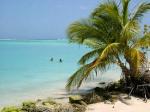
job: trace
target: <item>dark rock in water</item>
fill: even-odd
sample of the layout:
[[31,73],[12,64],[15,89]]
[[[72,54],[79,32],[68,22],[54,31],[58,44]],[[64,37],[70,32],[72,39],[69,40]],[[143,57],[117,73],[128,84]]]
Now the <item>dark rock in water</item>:
[[99,84],[103,85],[107,83],[104,82],[100,82]]

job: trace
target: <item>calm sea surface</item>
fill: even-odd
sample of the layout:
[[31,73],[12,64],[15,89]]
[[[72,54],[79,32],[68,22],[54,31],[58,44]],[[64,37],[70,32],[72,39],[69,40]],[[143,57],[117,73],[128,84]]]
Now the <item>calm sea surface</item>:
[[[58,95],[53,91],[57,92],[57,90],[64,90],[66,81],[69,76],[78,68],[77,62],[83,54],[89,51],[90,49],[85,47],[73,44],[69,44],[66,40],[30,40],[26,41],[14,40],[0,40],[0,106],[15,104],[13,103],[33,98],[38,99],[36,98],[41,98],[45,96],[51,96],[53,93],[56,97]],[[63,59],[62,63],[59,62],[60,59]],[[50,58],[53,58],[53,61],[50,61]],[[114,71],[109,73],[113,74],[115,73]],[[113,77],[115,76],[109,75]]]

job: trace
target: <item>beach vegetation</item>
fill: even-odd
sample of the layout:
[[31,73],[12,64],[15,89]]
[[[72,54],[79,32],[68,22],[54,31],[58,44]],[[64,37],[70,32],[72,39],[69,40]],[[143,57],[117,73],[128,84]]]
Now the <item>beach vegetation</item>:
[[57,102],[53,99],[52,98],[48,98],[46,99],[41,99],[37,101],[33,102],[35,101],[26,101],[21,104],[23,105],[17,106],[11,106],[5,107],[1,110],[0,111],[1,112],[85,112],[86,108],[87,105],[82,101],[79,103],[76,102],[72,103],[61,103]]
[[25,101],[27,102],[23,102],[22,105],[22,111],[27,112],[36,112],[36,102],[30,101]]
[[21,109],[15,106],[11,106],[9,107],[5,107],[0,111],[3,112],[23,112]]

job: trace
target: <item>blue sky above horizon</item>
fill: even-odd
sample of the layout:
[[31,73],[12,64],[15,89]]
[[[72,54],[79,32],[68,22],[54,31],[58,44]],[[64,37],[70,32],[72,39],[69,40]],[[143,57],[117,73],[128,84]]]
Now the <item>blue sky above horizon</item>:
[[[61,38],[65,38],[66,36],[66,30],[69,24],[75,21],[83,18],[87,18],[92,11],[99,3],[103,1],[104,0],[0,0],[0,38],[7,39],[7,38],[12,39],[44,39]],[[149,17],[150,19],[150,14],[147,14],[144,20],[143,24],[150,24]],[[143,0],[132,0],[131,6],[132,5],[133,6]]]

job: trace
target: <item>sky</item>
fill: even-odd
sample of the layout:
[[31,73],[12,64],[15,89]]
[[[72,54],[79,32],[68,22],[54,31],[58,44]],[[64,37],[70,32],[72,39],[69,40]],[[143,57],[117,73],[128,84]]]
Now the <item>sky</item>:
[[[69,25],[70,24],[75,21],[80,19],[87,18],[93,10],[97,5],[103,1],[101,0],[0,0],[0,39],[50,39],[65,38],[66,36],[66,30]],[[145,17],[143,24],[149,24],[150,26],[150,14],[147,14]],[[138,3],[145,0],[132,0],[131,6],[134,7],[136,3]]]

